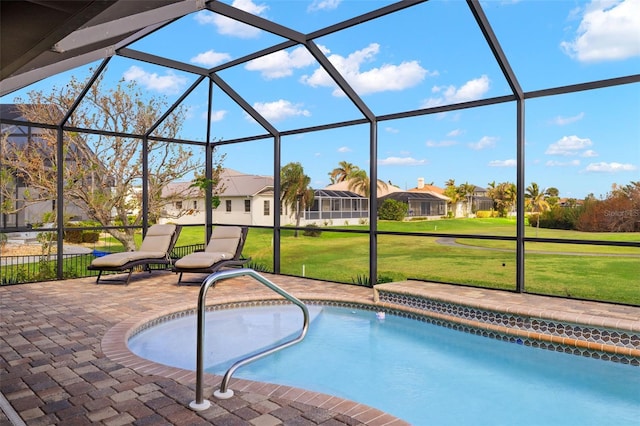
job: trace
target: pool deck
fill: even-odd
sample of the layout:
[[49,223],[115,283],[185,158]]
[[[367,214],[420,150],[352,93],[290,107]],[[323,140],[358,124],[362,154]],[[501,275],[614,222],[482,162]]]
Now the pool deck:
[[[126,349],[126,340],[132,329],[158,316],[197,307],[199,286],[176,286],[177,276],[168,272],[135,273],[129,285],[96,285],[94,278],[88,278],[0,287],[0,409],[0,426],[15,424],[42,425],[85,425],[92,424],[117,425],[241,425],[264,426],[289,425],[403,425],[407,423],[375,408],[331,396],[289,387],[231,378],[230,386],[236,394],[230,399],[219,400],[210,396],[220,383],[221,377],[206,375],[204,396],[211,402],[211,407],[203,411],[193,411],[187,406],[195,397],[195,373],[156,364],[133,355]],[[405,282],[385,285],[439,299],[501,308],[541,312],[566,319],[585,318],[600,324],[616,324],[640,331],[640,308],[425,283]],[[263,274],[269,279],[300,299],[374,304],[373,289],[298,278]],[[274,293],[250,277],[222,280],[208,293],[208,303],[220,304],[274,298]]]

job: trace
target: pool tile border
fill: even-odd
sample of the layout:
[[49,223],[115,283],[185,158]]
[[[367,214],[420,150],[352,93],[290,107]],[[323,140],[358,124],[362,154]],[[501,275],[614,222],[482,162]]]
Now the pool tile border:
[[636,366],[640,366],[640,334],[634,331],[609,327],[603,325],[574,323],[557,319],[550,319],[509,312],[503,312],[451,302],[431,299],[423,296],[376,289],[376,301],[379,305],[391,310],[395,313],[449,328],[477,335],[528,346]]

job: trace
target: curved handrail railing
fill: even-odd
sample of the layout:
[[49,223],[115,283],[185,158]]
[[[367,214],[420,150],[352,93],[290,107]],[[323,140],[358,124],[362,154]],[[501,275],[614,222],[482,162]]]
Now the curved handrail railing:
[[212,285],[221,280],[241,276],[251,276],[293,303],[300,307],[303,313],[303,325],[301,333],[294,339],[235,362],[227,371],[223,378],[219,390],[214,392],[215,398],[226,399],[233,396],[233,391],[227,388],[232,375],[238,368],[249,363],[299,342],[305,337],[309,326],[309,313],[305,304],[295,297],[253,270],[248,268],[237,269],[218,271],[208,276],[204,281],[200,289],[198,301],[197,326],[196,393],[196,399],[190,403],[190,408],[197,411],[205,410],[210,406],[210,402],[204,399],[203,393],[204,371],[204,348],[205,326],[205,304],[207,291]]

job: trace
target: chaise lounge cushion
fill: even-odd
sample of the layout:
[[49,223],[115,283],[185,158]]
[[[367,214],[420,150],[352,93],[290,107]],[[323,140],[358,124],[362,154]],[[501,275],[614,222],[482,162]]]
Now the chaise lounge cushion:
[[96,258],[91,263],[91,267],[95,269],[104,268],[116,268],[135,261],[142,261],[146,259],[153,260],[157,259],[159,260],[166,259],[176,233],[176,225],[172,224],[156,224],[149,228],[138,251],[134,251],[115,253]]
[[132,261],[147,259],[162,259],[166,257],[166,252],[150,251],[133,251],[129,252],[112,253],[106,256],[96,258],[90,263],[94,267],[115,267],[122,266]]
[[233,259],[234,255],[233,253],[209,252],[196,252],[183,257],[175,262],[175,268],[196,269],[207,268],[224,259]]
[[205,249],[205,252],[217,253],[225,253],[227,258],[233,258],[242,237],[242,227],[216,227],[213,232],[209,243]]

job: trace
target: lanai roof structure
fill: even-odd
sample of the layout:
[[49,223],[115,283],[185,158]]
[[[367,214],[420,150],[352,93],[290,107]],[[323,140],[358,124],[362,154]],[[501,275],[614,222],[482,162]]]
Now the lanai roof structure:
[[[431,167],[445,174],[456,167],[462,155],[452,153],[449,161],[435,161],[406,154],[425,147],[468,146],[472,153],[464,158],[479,161],[479,153],[496,146],[500,137],[484,136],[495,123],[509,122],[509,135],[498,143],[509,146],[509,158],[482,158],[484,166],[517,185],[517,222],[515,232],[517,289],[524,286],[524,195],[528,182],[546,174],[535,167],[542,162],[549,168],[582,164],[578,161],[562,162],[563,156],[597,157],[592,140],[572,134],[553,136],[545,154],[560,156],[546,162],[525,155],[525,145],[535,146],[536,140],[526,140],[524,127],[544,126],[540,110],[559,103],[563,96],[582,97],[583,92],[607,106],[607,112],[639,110],[637,101],[619,101],[616,93],[637,93],[640,80],[638,53],[637,0],[616,1],[604,8],[592,3],[573,11],[561,9],[556,2],[517,2],[445,1],[273,2],[182,0],[158,1],[13,1],[0,3],[2,49],[0,95],[6,104],[11,96],[54,77],[67,78],[73,73],[85,76],[89,86],[100,78],[113,83],[124,77],[161,85],[167,77],[181,82],[179,92],[169,93],[170,106],[160,120],[166,119],[179,105],[200,106],[204,122],[198,129],[171,142],[189,145],[204,158],[214,149],[229,153],[228,167],[274,177],[275,199],[279,197],[281,165],[301,159],[300,146],[331,147],[334,152],[365,151],[366,169],[372,182],[378,181],[382,165]],[[469,125],[482,129],[472,142],[445,139],[463,133],[459,128],[438,136],[401,134],[402,123],[420,121],[421,128],[428,129],[445,115],[473,114],[484,109],[492,110],[491,120],[476,116]],[[620,137],[619,157],[637,148],[637,122],[617,117],[616,125],[590,117],[600,128],[621,129],[629,138]],[[579,15],[575,33],[552,45],[536,45],[548,21],[556,28]],[[637,160],[626,163],[605,159],[588,165],[585,171],[637,170]],[[370,276],[377,276],[377,223],[371,219],[369,229]],[[225,127],[220,118],[234,107],[243,124]],[[128,135],[142,141],[162,138],[156,123],[142,134]],[[548,118],[566,124],[585,117],[580,111],[566,111],[566,115]],[[443,80],[418,90],[419,84],[444,74],[455,76],[458,86]],[[365,64],[383,51],[389,61],[365,71]],[[602,32],[602,28],[615,28],[623,35],[612,42]],[[274,270],[279,272],[279,233],[275,231]],[[240,163],[258,157],[260,170],[245,170]],[[217,34],[204,35],[196,29],[205,24],[216,24]],[[274,229],[281,229],[278,203],[274,203]],[[48,123],[66,132],[70,110],[60,123]],[[464,65],[453,67],[446,58],[464,58]],[[109,134],[105,129],[76,129],[72,131]],[[387,40],[389,27],[400,39],[393,44]],[[273,113],[274,109],[287,110],[292,121]],[[377,200],[372,193],[370,209],[372,216],[377,210]],[[435,46],[447,45],[445,56],[437,56]],[[57,203],[59,223],[63,221],[63,202]],[[577,64],[566,71],[559,66],[568,60]],[[585,66],[609,61],[617,66]],[[320,101],[312,96],[323,97],[323,108],[312,109]],[[534,44],[525,51],[521,46],[525,40]],[[307,158],[305,164],[310,170],[316,163]],[[224,37],[239,28],[233,40]],[[143,193],[148,174],[143,170]],[[193,50],[196,43],[209,50]],[[526,178],[525,168],[536,171]],[[417,76],[411,82],[404,79],[407,75]],[[60,246],[64,230],[58,229]],[[330,6],[335,13],[322,13]],[[599,178],[589,173],[591,183]],[[347,139],[353,147],[342,147]],[[534,110],[534,122],[527,119]],[[86,91],[76,101],[81,104]],[[12,121],[0,117],[5,125]]]

